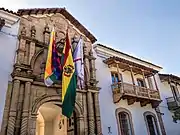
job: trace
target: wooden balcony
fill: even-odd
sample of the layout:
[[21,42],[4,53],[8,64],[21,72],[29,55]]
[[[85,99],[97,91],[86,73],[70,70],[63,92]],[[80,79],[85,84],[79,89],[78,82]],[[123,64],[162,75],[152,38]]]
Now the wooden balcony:
[[167,97],[167,102],[168,108],[172,113],[173,111],[173,119],[176,123],[177,120],[180,120],[180,97],[175,100],[175,98],[173,97],[169,97],[168,99]]
[[180,96],[176,101],[174,97],[170,97],[166,99],[167,101],[168,109],[172,111],[176,110],[176,109],[180,108]]
[[157,107],[161,101],[159,91],[157,90],[147,88],[143,87],[140,87],[132,84],[126,83],[116,83],[118,84],[113,84],[111,85],[113,94],[113,99],[114,103],[116,103],[120,101],[122,99],[127,99],[129,105],[133,104],[135,102],[140,102],[141,106],[145,106],[147,104],[151,103],[152,105],[152,107]]

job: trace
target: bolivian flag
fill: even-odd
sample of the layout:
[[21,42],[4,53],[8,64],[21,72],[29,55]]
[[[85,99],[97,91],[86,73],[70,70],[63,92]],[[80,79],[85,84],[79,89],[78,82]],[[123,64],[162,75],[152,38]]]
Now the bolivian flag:
[[70,118],[73,112],[75,104],[76,94],[76,83],[75,68],[73,60],[71,48],[69,39],[68,35],[68,31],[66,34],[66,38],[65,45],[63,51],[62,61],[63,65],[62,83],[62,114],[67,117]]

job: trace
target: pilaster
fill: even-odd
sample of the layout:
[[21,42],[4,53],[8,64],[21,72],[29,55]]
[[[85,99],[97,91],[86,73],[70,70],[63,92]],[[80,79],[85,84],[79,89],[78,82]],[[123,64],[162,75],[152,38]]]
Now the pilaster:
[[10,108],[9,118],[7,130],[7,135],[14,135],[15,124],[16,122],[17,107],[19,92],[20,85],[20,81],[18,80],[14,80],[13,85],[12,98]]
[[87,93],[88,105],[88,121],[89,125],[88,123],[89,129],[89,135],[95,135],[95,123],[94,114],[94,110],[93,99],[92,94],[89,90]]
[[29,128],[27,133],[25,134],[28,135],[35,135],[36,133],[36,124],[37,114],[33,114],[35,115],[31,115]]
[[[30,43],[29,52],[29,58],[28,65],[30,65],[30,62],[35,53],[35,42],[33,42],[33,39]],[[36,31],[35,26],[32,26],[31,31],[31,36],[34,40],[35,39],[36,33]]]
[[77,119],[76,123],[77,121],[77,129],[78,127],[77,132],[78,133],[80,134],[78,135],[84,135],[84,118],[82,116],[78,116]]
[[6,131],[8,123],[9,116],[9,112],[11,103],[12,87],[12,83],[10,81],[8,84],[8,89],[6,95],[5,107],[4,108],[3,118],[2,122],[0,135],[6,135]]
[[[17,52],[17,62],[15,63],[20,64],[24,62],[24,57],[26,44],[26,40],[22,38],[18,39],[20,40],[19,45]],[[24,26],[21,32],[21,36],[26,36],[26,30]]]
[[88,135],[88,121],[87,108],[87,98],[86,94],[88,93],[83,93],[83,99],[84,113],[84,134],[87,135]]
[[21,135],[26,135],[28,130],[28,119],[29,113],[28,109],[29,109],[30,96],[31,82],[26,82],[25,85],[25,89],[24,100],[23,109],[22,116],[21,131],[20,130]]
[[95,93],[94,95],[95,105],[95,115],[96,123],[97,135],[102,135],[101,123],[100,112],[99,99],[99,93]]
[[23,107],[24,93],[24,84],[20,84],[19,99],[18,97],[17,111],[16,123],[15,130],[15,135],[19,135],[20,133],[21,119],[22,111]]
[[[40,63],[41,69],[41,73],[40,77],[43,78],[44,74],[45,67],[47,56],[48,51],[47,48],[44,48],[43,55],[43,60],[41,64]],[[46,26],[44,28],[44,33],[43,31],[44,37],[44,44],[48,44],[47,45],[49,44],[50,36],[49,26],[46,24]]]

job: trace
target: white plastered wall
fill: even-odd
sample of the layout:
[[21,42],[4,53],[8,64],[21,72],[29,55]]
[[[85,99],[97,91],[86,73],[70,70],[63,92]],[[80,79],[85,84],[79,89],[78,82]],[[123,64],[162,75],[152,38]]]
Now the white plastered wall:
[[177,123],[174,123],[173,120],[172,115],[173,115],[169,110],[167,105],[167,101],[166,98],[173,97],[173,96],[170,86],[167,81],[163,82],[160,82],[160,79],[156,79],[158,80],[158,86],[160,86],[160,93],[162,101],[159,107],[161,112],[165,115],[162,115],[162,117],[164,125],[167,135],[180,135],[180,121],[177,121]]
[[[0,34],[0,48],[1,46],[0,53],[0,96],[1,94],[0,101],[0,129],[1,131],[1,127],[3,114],[5,102],[7,89],[8,87],[8,81],[11,81],[11,74],[13,69],[14,59],[17,47],[17,37],[11,35],[17,35],[18,34],[19,24],[19,18],[16,16],[5,12],[0,10],[0,18],[1,18],[5,19],[6,23],[4,27],[1,29]],[[8,35],[9,33],[10,35]]]
[[[136,102],[132,105],[128,105],[126,100],[121,100],[118,104],[114,104],[112,96],[111,83],[112,85],[111,78],[111,73],[109,67],[105,64],[103,62],[103,58],[98,56],[97,55],[95,51],[94,50],[94,54],[96,58],[96,67],[97,71],[96,73],[98,82],[98,87],[101,87],[100,94],[100,108],[102,127],[102,131],[103,135],[108,135],[108,127],[112,127],[111,128],[112,135],[118,135],[118,127],[115,113],[116,109],[120,108],[124,108],[128,109],[131,113],[132,115],[132,119],[134,130],[135,135],[147,135],[147,130],[143,114],[144,112],[149,111],[155,114],[156,116],[156,112],[155,111],[150,104],[146,105],[145,107],[141,107],[139,102]],[[122,73],[123,79],[123,81],[128,83],[132,84],[132,79],[130,73],[131,72],[126,71]],[[136,78],[142,78],[142,75],[137,75],[136,77],[135,75],[135,81],[137,85]],[[160,129],[159,127],[159,130],[161,133]],[[120,72],[122,71],[121,69]],[[159,122],[158,125],[159,126]]]

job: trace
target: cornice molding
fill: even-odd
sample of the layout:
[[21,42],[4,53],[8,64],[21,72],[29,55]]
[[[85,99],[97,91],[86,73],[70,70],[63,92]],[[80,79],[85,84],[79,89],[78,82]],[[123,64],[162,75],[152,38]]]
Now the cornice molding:
[[10,27],[17,22],[20,18],[20,17],[14,14],[6,12],[7,11],[0,10],[0,18],[5,20],[5,25],[6,27]]

